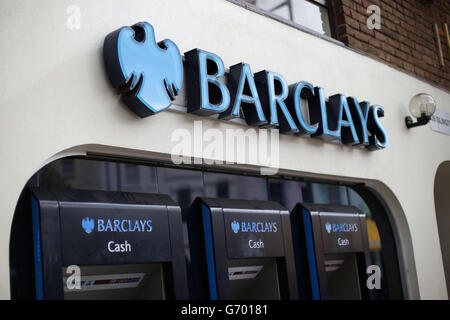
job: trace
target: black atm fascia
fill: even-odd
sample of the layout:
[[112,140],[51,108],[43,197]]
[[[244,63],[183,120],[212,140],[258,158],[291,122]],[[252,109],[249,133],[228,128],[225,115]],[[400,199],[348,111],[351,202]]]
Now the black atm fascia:
[[[188,299],[189,297],[182,230],[181,208],[168,196],[161,194],[153,194],[84,190],[50,190],[42,188],[31,188],[31,197],[36,293],[36,299],[64,299],[64,292],[62,268],[70,265],[89,266],[128,265],[133,264],[160,263],[164,266],[163,279],[166,289],[165,296],[169,299]],[[126,219],[133,221],[151,220],[151,223],[129,232],[99,232],[96,223],[100,219]],[[123,241],[125,238],[132,246],[132,252],[112,252],[108,250],[109,241]],[[83,224],[85,217],[95,221],[86,231]]]
[[366,271],[371,262],[365,214],[353,206],[331,205],[324,205],[300,203],[291,211],[291,222],[300,298],[304,299],[325,300],[330,298],[325,263],[327,256],[346,255],[355,255],[357,273],[355,280],[359,285],[360,299],[371,299],[372,294],[366,287]]
[[[276,202],[252,200],[243,200],[216,198],[197,198],[191,208],[189,222],[189,235],[192,261],[191,266],[196,287],[192,295],[198,299],[224,300],[233,299],[230,290],[228,263],[238,260],[242,262],[260,259],[275,260],[279,289],[279,299],[298,299],[298,293],[289,216],[289,211]],[[241,225],[236,233],[231,226],[235,221],[239,224],[257,222],[270,224],[276,223],[276,233],[274,227],[270,230],[270,225],[265,225],[266,232],[242,232]],[[264,242],[264,248],[250,248],[248,243],[251,239]],[[264,228],[264,224],[259,224],[260,228]]]

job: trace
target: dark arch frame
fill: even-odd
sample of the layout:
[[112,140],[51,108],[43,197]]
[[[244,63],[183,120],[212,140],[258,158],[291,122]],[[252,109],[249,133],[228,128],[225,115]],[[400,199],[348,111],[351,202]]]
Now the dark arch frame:
[[387,208],[384,203],[375,192],[363,184],[360,184],[352,187],[354,191],[356,191],[366,203],[371,211],[372,217],[378,227],[380,235],[382,251],[382,258],[384,269],[384,275],[382,283],[382,287],[388,288],[387,294],[389,299],[397,300],[404,299],[400,270],[398,262],[397,246],[391,223],[389,220]]

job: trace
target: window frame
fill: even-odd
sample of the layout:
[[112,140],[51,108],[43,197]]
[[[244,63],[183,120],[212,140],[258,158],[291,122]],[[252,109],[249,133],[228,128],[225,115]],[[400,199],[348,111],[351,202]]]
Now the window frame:
[[[337,22],[336,14],[335,5],[332,0],[303,0],[313,4],[326,8],[328,12],[328,16],[330,25],[331,36],[326,35],[316,31],[306,26],[296,22],[290,19],[286,19],[280,16],[269,11],[264,10],[257,6],[250,3],[245,0],[225,0],[235,4],[254,12],[270,18],[293,27],[300,30],[319,37],[326,40],[345,46],[342,42],[337,39],[337,29],[336,20]],[[286,2],[293,1],[291,0],[286,0]]]

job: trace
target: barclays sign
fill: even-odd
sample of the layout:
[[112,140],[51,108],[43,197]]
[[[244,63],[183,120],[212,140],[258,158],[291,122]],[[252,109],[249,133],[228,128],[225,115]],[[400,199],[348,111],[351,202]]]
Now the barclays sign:
[[[366,101],[359,102],[355,97],[347,97],[342,94],[335,94],[326,99],[324,89],[307,82],[302,81],[289,85],[281,75],[266,69],[253,74],[250,65],[242,63],[231,66],[228,75],[221,57],[198,48],[184,53],[184,61],[176,44],[170,40],[156,41],[153,27],[148,22],[142,22],[130,27],[123,27],[107,35],[104,42],[104,62],[109,80],[122,96],[124,103],[140,117],[146,117],[160,112],[168,108],[181,90],[184,73],[186,77],[187,112],[203,116],[218,114],[220,119],[227,120],[240,117],[241,111],[248,125],[263,128],[278,128],[281,133],[299,136],[308,136],[333,141],[338,141],[345,145],[362,146],[370,150],[379,150],[388,146],[388,135],[380,120],[384,115],[384,108],[379,105],[372,105]],[[309,118],[304,112],[302,105],[307,100]]]
[[358,232],[359,231],[358,224],[356,223],[331,223],[327,222],[326,224],[325,222],[325,228],[328,234],[339,232],[342,233],[354,232]]
[[239,233],[239,231],[245,233],[257,233],[276,232],[278,231],[278,227],[276,222],[237,222],[235,219],[231,224],[231,228],[235,234]]
[[152,220],[134,219],[97,219],[96,224],[94,220],[88,217],[83,218],[81,224],[83,229],[87,234],[91,234],[94,229],[98,232],[118,232],[122,233],[147,232],[152,232],[153,229],[152,224]]

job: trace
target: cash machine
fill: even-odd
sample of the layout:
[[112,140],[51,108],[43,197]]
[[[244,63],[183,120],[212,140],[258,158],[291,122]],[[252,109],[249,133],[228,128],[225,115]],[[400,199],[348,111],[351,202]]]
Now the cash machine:
[[194,298],[201,299],[248,300],[257,299],[261,300],[296,299],[298,295],[289,218],[289,212],[279,204],[274,202],[225,199],[217,198],[197,198],[191,208],[189,224],[189,235],[191,251],[191,267],[194,281],[197,285],[192,294]]
[[291,211],[291,219],[294,247],[299,285],[299,296],[304,299],[351,300],[370,299],[370,294],[366,284],[366,268],[371,265],[366,223],[366,216],[353,206],[323,205],[300,203]]
[[182,231],[182,220],[179,206],[167,195],[83,190],[51,190],[36,188],[31,190],[31,207],[36,298],[43,299],[189,299]]

